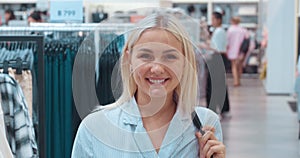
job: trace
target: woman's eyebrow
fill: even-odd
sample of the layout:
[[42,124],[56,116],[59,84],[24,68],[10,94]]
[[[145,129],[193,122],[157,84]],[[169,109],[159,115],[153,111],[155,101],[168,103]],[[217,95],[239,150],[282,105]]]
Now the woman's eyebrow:
[[150,49],[145,48],[141,48],[137,50],[141,51],[148,52],[150,53],[152,53],[154,52]]
[[163,54],[167,53],[174,52],[178,53],[179,52],[175,49],[170,49],[163,51]]
[[[170,52],[174,52],[179,53],[177,49],[170,49],[163,51],[163,54],[170,53]],[[141,48],[137,50],[141,51],[148,52],[150,53],[154,53],[153,52],[151,49],[145,48]]]

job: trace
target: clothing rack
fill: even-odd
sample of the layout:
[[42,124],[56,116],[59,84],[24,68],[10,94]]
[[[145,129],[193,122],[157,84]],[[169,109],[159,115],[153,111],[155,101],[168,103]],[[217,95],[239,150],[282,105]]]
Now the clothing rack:
[[[0,27],[0,41],[29,42],[34,42],[37,44],[38,60],[38,76],[34,77],[37,82],[35,92],[37,92],[38,96],[33,96],[38,98],[39,107],[38,118],[38,138],[39,156],[42,158],[47,157],[47,152],[48,147],[47,142],[47,136],[46,107],[45,89],[46,87],[45,78],[46,73],[44,69],[45,65],[44,60],[45,55],[46,57],[44,43],[47,38],[44,33],[52,32],[55,37],[70,33],[75,36],[82,37],[77,34],[82,31],[84,33],[94,32],[95,33],[92,37],[94,40],[96,48],[95,49],[96,57],[100,49],[98,44],[101,39],[100,35],[103,31],[104,34],[108,33],[112,33],[117,34],[126,32],[131,29],[128,27],[132,27],[135,25],[110,24],[100,25],[103,27],[90,25],[89,26],[83,25],[79,25],[75,26],[66,24],[66,25],[57,26],[57,24],[51,26],[47,26],[47,24],[40,24],[44,26],[19,27]],[[41,33],[45,36],[39,35],[28,35],[32,33]],[[94,60],[97,61],[98,57]],[[11,35],[5,35],[9,33]]]
[[60,23],[34,23],[29,27],[0,27],[0,35],[11,34],[15,34],[19,35],[28,34],[34,32],[50,32],[63,33],[67,33],[78,32],[79,37],[81,33],[86,32],[95,32],[95,38],[94,36],[96,59],[100,58],[99,57],[100,47],[97,43],[100,39],[100,33],[111,33],[111,32],[119,35],[128,32],[133,30],[131,29],[134,29],[135,24],[131,23],[126,23],[122,24],[116,23],[100,23],[96,24],[86,23],[82,24]]
[[[45,107],[44,96],[45,98],[44,91],[44,86],[45,88],[44,79],[44,51],[43,47],[44,45],[44,36],[40,35],[27,35],[16,36],[12,35],[12,36],[7,35],[7,36],[0,35],[0,41],[5,42],[34,42],[36,43],[38,58],[38,71],[37,82],[38,93],[36,93],[40,96],[36,96],[34,97],[38,97],[39,111],[38,115],[39,123],[38,125],[39,129],[38,136],[39,156],[43,158],[45,157],[46,149],[45,137],[46,133],[45,128],[46,130],[45,123]],[[35,81],[34,83],[33,81],[33,87],[34,85]]]

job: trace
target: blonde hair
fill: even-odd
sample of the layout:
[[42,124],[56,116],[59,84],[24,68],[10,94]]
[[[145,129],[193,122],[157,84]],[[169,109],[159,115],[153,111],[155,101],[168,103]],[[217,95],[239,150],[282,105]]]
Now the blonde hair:
[[168,13],[160,12],[159,13],[155,13],[148,16],[139,22],[136,29],[133,30],[126,43],[124,47],[123,52],[121,58],[121,63],[120,67],[121,71],[121,75],[123,83],[123,91],[119,99],[113,104],[110,106],[113,107],[118,106],[130,100],[134,95],[137,89],[137,86],[130,72],[130,55],[125,51],[130,51],[138,40],[144,31],[154,28],[163,29],[171,33],[182,43],[183,49],[183,54],[185,57],[185,63],[182,77],[179,85],[175,89],[177,105],[183,112],[192,112],[196,104],[197,90],[197,73],[194,49],[191,42],[189,39],[187,34],[177,19]]
[[240,23],[241,19],[239,18],[241,17],[235,16],[231,18],[231,20],[235,25],[236,23],[236,25]]

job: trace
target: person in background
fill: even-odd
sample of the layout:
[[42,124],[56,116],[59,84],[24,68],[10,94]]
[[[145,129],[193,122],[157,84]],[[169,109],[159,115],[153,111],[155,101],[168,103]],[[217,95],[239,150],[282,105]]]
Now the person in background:
[[187,8],[188,15],[194,18],[196,17],[195,10],[195,8],[193,4],[190,4]]
[[8,25],[8,22],[11,20],[15,20],[16,18],[14,13],[13,10],[9,9],[8,8],[5,12],[5,25]]
[[214,51],[216,53],[220,53],[221,55],[225,55],[226,51],[226,43],[227,45],[226,36],[226,32],[224,28],[222,26],[222,13],[215,11],[212,16],[212,25],[214,29],[213,33],[212,34],[210,45],[210,49]]
[[[243,69],[243,61],[245,56],[247,52],[242,52],[241,49],[242,44],[245,39],[249,38],[249,36],[246,29],[242,27],[239,25],[240,21],[240,18],[238,17],[232,17],[231,20],[231,24],[227,32],[227,56],[228,58],[231,62],[231,66],[233,77],[234,82],[234,86],[240,86],[240,79]],[[249,47],[249,44],[246,46]]]
[[[221,56],[223,63],[226,58],[226,47],[227,45],[226,32],[222,26],[222,17],[224,13],[220,8],[216,8],[212,15],[212,26],[214,29],[210,42],[210,44],[200,44],[200,47],[213,53],[210,57],[207,58],[208,71],[207,75],[206,94],[206,99],[207,107],[211,109],[217,113],[221,113],[220,118],[231,118],[230,110],[230,106],[226,82],[225,69],[223,65],[219,63],[218,56],[222,55]],[[212,87],[225,88],[225,95],[223,91],[211,93],[213,92]],[[212,78],[212,74],[213,72],[214,77]],[[211,85],[215,83],[217,85]],[[211,97],[214,95],[215,97]],[[225,86],[224,84],[225,81]]]
[[200,20],[200,42],[202,42],[207,43],[209,40],[210,35],[208,29],[208,25],[206,19],[206,17],[202,17]]
[[33,21],[33,23],[42,22],[41,13],[39,11],[35,11],[31,13],[28,17],[28,23],[32,23]]

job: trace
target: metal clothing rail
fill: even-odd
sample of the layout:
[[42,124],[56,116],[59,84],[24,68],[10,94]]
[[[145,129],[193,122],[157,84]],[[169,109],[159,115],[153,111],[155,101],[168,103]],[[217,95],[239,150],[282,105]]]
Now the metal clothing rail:
[[33,27],[113,27],[117,26],[122,27],[131,27],[135,25],[134,23],[30,23],[30,26]]
[[62,34],[65,33],[70,33],[74,36],[73,32],[74,33],[79,32],[76,35],[87,33],[93,32],[95,36],[94,37],[94,41],[96,57],[95,59],[97,64],[97,61],[99,57],[100,47],[98,43],[99,43],[100,39],[100,33],[114,33],[118,35],[122,34],[126,34],[131,31],[135,28],[135,24],[131,23],[125,23],[121,24],[117,23],[86,23],[82,24],[60,23],[32,23],[30,27],[0,27],[0,34],[24,34],[34,32],[52,32],[55,34],[55,38],[59,38],[65,35]]
[[106,31],[113,32],[128,31],[134,28],[134,24],[101,24],[94,25],[90,24],[86,25],[82,25],[62,24],[38,24],[40,25],[35,25],[28,27],[0,27],[0,32],[30,32],[49,31],[63,32],[82,31]]
[[[39,96],[33,96],[38,98],[38,103],[39,107],[38,118],[39,122],[38,123],[38,131],[39,129],[38,135],[39,157],[43,157],[42,158],[46,157],[46,130],[45,110],[45,96],[44,89],[45,85],[44,70],[44,58],[43,60],[44,54],[44,48],[43,50],[44,42],[44,36],[38,35],[29,35],[27,36],[23,35],[19,36],[15,36],[11,35],[12,36],[6,36],[0,35],[0,41],[4,42],[35,42],[37,47],[38,57],[38,74],[36,82],[33,82],[33,86],[37,83],[37,88],[38,93],[35,93]],[[34,81],[34,76],[33,79]]]
[[116,26],[112,26],[112,27],[77,27],[42,27],[1,27],[0,30],[1,32],[5,31],[14,32],[30,32],[47,31],[61,31],[65,32],[74,31],[112,31],[121,30],[125,30],[128,28],[124,28]]

